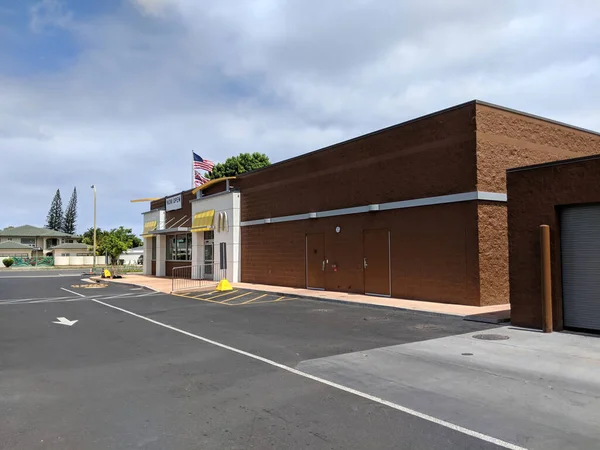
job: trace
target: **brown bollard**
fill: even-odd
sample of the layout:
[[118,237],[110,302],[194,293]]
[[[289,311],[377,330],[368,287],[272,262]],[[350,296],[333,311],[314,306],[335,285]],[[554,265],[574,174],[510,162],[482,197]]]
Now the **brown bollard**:
[[552,308],[552,294],[551,271],[550,233],[550,227],[547,225],[540,225],[540,251],[541,273],[541,289],[543,321],[543,333],[550,333],[553,331]]

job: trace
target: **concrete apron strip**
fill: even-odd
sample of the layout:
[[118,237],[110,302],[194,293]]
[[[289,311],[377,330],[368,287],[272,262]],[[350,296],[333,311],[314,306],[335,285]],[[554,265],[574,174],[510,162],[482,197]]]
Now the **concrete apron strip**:
[[334,388],[366,399],[389,407],[402,412],[467,435],[496,445],[503,448],[514,450],[526,450],[525,448],[478,432],[434,417],[411,409],[386,400],[342,385],[310,374],[274,361],[221,343],[186,331],[158,321],[146,317],[133,312],[92,298],[92,301],[99,304],[122,312],[138,318],[198,340],[253,359],[302,377],[327,385]]

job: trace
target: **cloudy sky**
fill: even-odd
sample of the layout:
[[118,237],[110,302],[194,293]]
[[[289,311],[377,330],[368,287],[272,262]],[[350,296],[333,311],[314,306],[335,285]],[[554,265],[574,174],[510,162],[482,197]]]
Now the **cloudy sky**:
[[0,227],[25,224],[43,226],[53,193],[60,187],[65,203],[75,185],[79,191],[79,232],[92,225],[92,183],[98,186],[98,225],[103,228],[125,225],[140,233],[146,204],[130,204],[129,199],[164,195],[189,188],[191,149],[216,162],[244,151],[263,151],[275,162],[475,98],[597,130],[600,124],[600,4],[595,0],[451,0],[0,0]]

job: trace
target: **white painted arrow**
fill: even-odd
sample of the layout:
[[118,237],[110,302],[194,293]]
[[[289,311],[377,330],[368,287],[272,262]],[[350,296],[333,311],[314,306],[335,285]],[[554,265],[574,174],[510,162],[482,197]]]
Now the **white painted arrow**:
[[54,321],[53,323],[69,326],[71,326],[75,324],[79,320],[68,320],[67,318],[63,317],[57,317],[58,321]]

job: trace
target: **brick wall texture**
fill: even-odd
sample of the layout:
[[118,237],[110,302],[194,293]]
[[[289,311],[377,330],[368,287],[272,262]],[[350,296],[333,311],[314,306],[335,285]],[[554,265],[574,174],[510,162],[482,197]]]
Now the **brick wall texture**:
[[[476,117],[477,191],[506,192],[506,169],[566,159],[600,153],[600,136],[540,119],[485,105],[476,104]],[[508,231],[506,204],[480,205],[478,216],[480,278],[481,290],[481,305],[505,303],[509,300],[508,254]]]
[[[554,327],[562,330],[562,295],[559,215],[561,206],[600,202],[600,158],[595,158],[561,164],[508,172],[507,180],[508,190],[508,221],[510,264],[510,297],[512,321],[515,325],[534,328],[542,328],[539,226],[545,224],[550,226],[553,311]],[[595,153],[600,154],[600,144],[590,148],[595,149]]]
[[[325,290],[364,293],[363,264],[363,230],[374,229],[386,229],[391,231],[391,272],[393,297],[472,305],[479,305],[477,253],[477,205],[473,202],[459,203],[334,217],[255,226],[242,227],[242,281],[249,282],[298,287],[306,287],[305,253],[306,249],[306,234],[322,233],[324,237],[325,256],[329,260],[325,272]],[[338,267],[338,272],[332,271],[335,263]],[[339,225],[341,232],[334,231]]]
[[241,217],[243,221],[355,206],[472,191],[476,187],[474,104],[467,105],[387,129],[274,165],[260,171],[241,176],[236,182],[242,193]]
[[[506,193],[506,170],[513,167],[574,157],[598,152],[599,136],[559,124],[476,102],[472,102],[304,155],[240,177],[235,183],[242,191],[241,218],[245,221],[403,200],[475,191]],[[473,201],[459,204],[429,206],[391,211],[242,227],[242,281],[301,287],[306,287],[306,234],[323,232],[326,256],[339,264],[336,273],[328,266],[325,276],[325,289],[360,293],[364,291],[362,232],[366,229],[384,228],[391,232],[391,264],[392,296],[396,297],[473,305],[503,304],[509,301],[509,259],[507,206],[503,203]],[[343,228],[340,234],[335,233],[335,226]]]
[[[241,191],[241,220],[246,221],[474,191],[506,193],[506,170],[515,167],[599,153],[600,138],[594,134],[478,102],[471,102],[275,164],[267,168],[239,176],[231,185]],[[472,305],[488,305],[506,303],[509,299],[509,257],[507,207],[505,203],[473,201],[468,202],[241,227],[242,281],[299,287],[306,287],[306,234],[322,233],[328,258],[339,266],[336,272],[328,265],[325,275],[325,289],[364,293],[363,248],[363,229],[388,229],[391,234],[391,268],[392,296],[397,297]],[[530,323],[536,311],[530,310],[523,315]],[[163,199],[152,203],[152,208],[164,205]],[[184,213],[184,211],[166,214],[168,219]],[[214,186],[206,194],[216,193],[221,187]],[[335,226],[341,226],[342,232],[335,233]],[[190,207],[184,197],[184,208]]]

